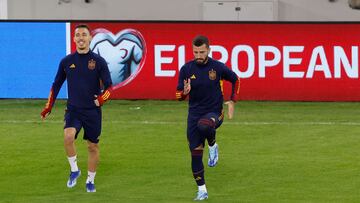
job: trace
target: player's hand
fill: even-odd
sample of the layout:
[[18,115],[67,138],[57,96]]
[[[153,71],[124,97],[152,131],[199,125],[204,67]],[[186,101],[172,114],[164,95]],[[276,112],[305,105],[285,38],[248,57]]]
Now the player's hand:
[[111,86],[108,88],[104,91],[103,91],[101,95],[94,95],[95,99],[94,100],[95,105],[98,107],[102,106],[106,101],[110,99],[110,95],[112,94],[113,89]]
[[100,105],[100,101],[99,103],[98,96],[96,95],[94,95],[95,99],[94,102],[97,107],[101,106]]
[[228,106],[228,117],[229,119],[233,119],[235,107],[235,105],[234,101],[231,100],[224,103]]
[[51,109],[49,108],[44,108],[40,114],[41,115],[41,119],[44,120],[45,120],[47,116],[51,113]]
[[189,93],[191,89],[191,79],[190,78],[186,80],[184,80],[184,87],[183,94],[185,95],[189,94]]

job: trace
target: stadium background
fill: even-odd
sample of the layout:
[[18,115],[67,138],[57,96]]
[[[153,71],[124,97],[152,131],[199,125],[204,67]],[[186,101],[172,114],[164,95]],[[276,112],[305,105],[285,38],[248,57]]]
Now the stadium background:
[[[135,30],[144,38],[143,43],[135,54],[141,54],[140,61],[130,66],[137,66],[137,73],[124,85],[118,84],[113,99],[162,99],[173,100],[178,72],[181,66],[192,57],[190,40],[199,33],[205,33],[212,41],[212,56],[225,63],[235,71],[242,80],[242,87],[241,100],[303,101],[356,101],[360,100],[359,69],[359,42],[357,38],[360,33],[359,23],[256,23],[174,22],[153,22],[139,21],[135,22],[115,21],[82,21],[89,24],[95,30],[106,30],[106,34],[110,33],[115,44],[111,45],[108,52],[122,49],[116,40],[130,41],[122,38],[126,30]],[[48,22],[4,22],[0,23],[1,32],[0,41],[3,47],[1,52],[3,58],[0,62],[2,68],[0,91],[0,98],[47,98],[47,88],[50,87],[60,59],[66,54],[75,50],[74,45],[71,41],[74,25],[80,22]],[[118,52],[119,59],[131,54],[136,51],[129,50],[125,52]],[[60,94],[58,98],[66,98],[66,86]],[[108,55],[101,53],[110,64]]]

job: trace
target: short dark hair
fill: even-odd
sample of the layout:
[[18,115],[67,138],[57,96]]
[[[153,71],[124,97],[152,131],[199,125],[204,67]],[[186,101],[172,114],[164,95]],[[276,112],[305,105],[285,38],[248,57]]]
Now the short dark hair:
[[82,28],[84,28],[88,30],[90,34],[91,32],[91,31],[88,25],[86,24],[80,24],[76,25],[75,29]]
[[192,44],[198,47],[203,45],[204,44],[207,46],[205,47],[209,47],[209,41],[207,37],[202,35],[197,35],[199,36],[196,36],[193,40]]

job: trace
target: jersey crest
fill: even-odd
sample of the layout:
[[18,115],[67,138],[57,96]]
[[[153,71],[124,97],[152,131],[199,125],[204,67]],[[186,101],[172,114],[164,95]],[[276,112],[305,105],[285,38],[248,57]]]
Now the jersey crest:
[[215,80],[216,78],[216,71],[212,69],[209,71],[209,79],[211,80]]
[[96,61],[92,59],[88,61],[88,69],[92,70],[95,69],[96,63]]
[[194,74],[189,78],[192,79],[196,79],[196,76]]
[[76,67],[75,64],[71,64],[69,68],[72,69],[74,69]]

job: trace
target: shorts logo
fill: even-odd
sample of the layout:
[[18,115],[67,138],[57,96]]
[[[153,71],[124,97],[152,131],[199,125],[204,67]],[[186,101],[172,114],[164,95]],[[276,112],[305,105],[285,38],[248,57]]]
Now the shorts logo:
[[95,69],[96,65],[96,61],[92,59],[88,61],[88,69],[93,70]]
[[209,79],[211,80],[215,80],[216,78],[216,71],[212,69],[209,71]]
[[90,49],[104,58],[108,64],[112,82],[114,86],[118,88],[124,86],[129,83],[138,75],[142,68],[145,61],[146,55],[146,47],[144,39],[141,34],[141,33],[136,30],[132,29],[126,29],[122,30],[115,34],[103,28],[101,28],[94,30],[93,38],[90,44]]

